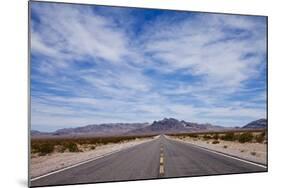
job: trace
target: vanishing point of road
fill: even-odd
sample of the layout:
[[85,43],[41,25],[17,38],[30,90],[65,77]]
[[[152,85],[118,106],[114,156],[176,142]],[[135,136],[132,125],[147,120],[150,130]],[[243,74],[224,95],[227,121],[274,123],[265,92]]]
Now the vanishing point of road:
[[260,165],[250,162],[203,149],[193,145],[170,139],[162,135],[151,141],[126,149],[80,165],[60,171],[38,178],[34,178],[31,182],[32,187],[36,186],[57,185],[84,183],[91,183],[113,181],[136,180],[174,177],[182,177],[206,175],[227,174],[253,172],[263,172],[267,171],[266,166]]

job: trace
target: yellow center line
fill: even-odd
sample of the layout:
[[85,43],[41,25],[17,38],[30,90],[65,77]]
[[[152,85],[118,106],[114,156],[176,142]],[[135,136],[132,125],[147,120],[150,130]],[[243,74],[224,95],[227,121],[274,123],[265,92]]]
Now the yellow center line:
[[161,143],[160,152],[160,161],[159,172],[159,176],[162,177],[164,176],[164,157],[163,146]]
[[164,158],[162,157],[160,157],[160,165],[164,165]]
[[165,166],[161,165],[159,171],[160,178],[161,177],[165,176],[164,175],[164,167]]

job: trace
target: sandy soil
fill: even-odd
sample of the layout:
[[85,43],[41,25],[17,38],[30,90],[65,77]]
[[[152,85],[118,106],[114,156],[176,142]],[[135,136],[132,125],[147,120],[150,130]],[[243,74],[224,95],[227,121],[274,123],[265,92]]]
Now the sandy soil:
[[110,144],[98,146],[93,150],[83,151],[85,152],[73,153],[69,152],[59,153],[57,152],[44,156],[31,155],[31,163],[30,168],[31,178],[46,174],[47,173],[69,166],[85,161],[91,159],[116,151],[117,151],[131,147],[152,140],[152,138],[144,138],[142,139],[136,139],[132,141],[128,141],[116,144]]
[[218,144],[214,144],[211,142],[215,141],[212,139],[206,140],[187,137],[183,138],[174,137],[170,137],[171,139],[175,139],[180,141],[189,143],[197,145],[206,148],[217,151],[244,159],[259,163],[266,164],[267,162],[267,144],[261,143],[242,143],[230,141],[225,141],[221,140],[220,139]]

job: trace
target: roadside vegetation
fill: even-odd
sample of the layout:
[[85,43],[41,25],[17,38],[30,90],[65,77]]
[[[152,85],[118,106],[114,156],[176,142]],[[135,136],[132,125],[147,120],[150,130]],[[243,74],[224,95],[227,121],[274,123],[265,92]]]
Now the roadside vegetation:
[[176,137],[182,139],[188,137],[194,140],[203,140],[208,142],[206,143],[210,143],[215,144],[220,143],[219,140],[225,141],[229,141],[243,143],[266,143],[266,134],[265,130],[249,130],[245,131],[239,131],[219,132],[214,132],[194,133],[186,133],[174,134],[170,134],[170,136]]
[[42,156],[56,152],[62,153],[67,152],[82,152],[86,150],[94,150],[98,146],[104,145],[112,143],[120,143],[142,138],[149,138],[154,136],[155,135],[151,135],[147,136],[134,136],[106,137],[76,138],[59,138],[55,137],[51,138],[32,139],[31,142],[31,153],[33,154],[37,154],[40,156]]

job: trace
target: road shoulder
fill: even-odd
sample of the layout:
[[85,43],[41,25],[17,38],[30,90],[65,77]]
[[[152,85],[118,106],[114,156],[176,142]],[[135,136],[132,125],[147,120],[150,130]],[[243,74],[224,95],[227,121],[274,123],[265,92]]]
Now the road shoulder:
[[[164,136],[168,139],[172,140],[191,145],[191,146],[215,153],[235,158],[238,160],[244,161],[262,166],[263,167],[267,167],[267,156],[265,152],[264,154],[264,150],[266,150],[266,145],[261,146],[263,147],[261,152],[255,151],[255,152],[259,154],[254,156],[251,155],[251,150],[247,147],[249,146],[243,147],[242,148],[242,149],[237,148],[237,144],[236,143],[224,142],[215,145],[211,143],[206,144],[208,143],[201,141],[196,141],[189,139],[181,139],[168,136]],[[245,150],[242,153],[241,150]],[[227,148],[224,147],[227,146]]]

